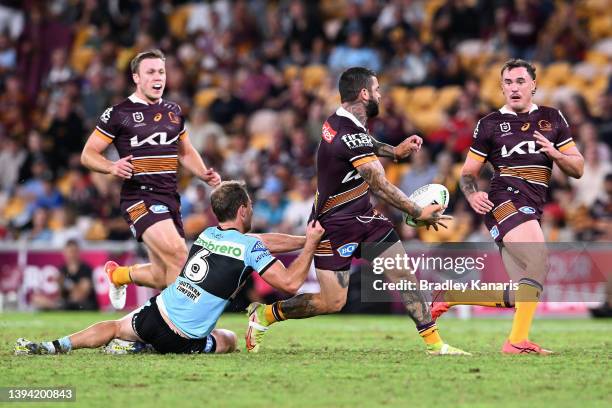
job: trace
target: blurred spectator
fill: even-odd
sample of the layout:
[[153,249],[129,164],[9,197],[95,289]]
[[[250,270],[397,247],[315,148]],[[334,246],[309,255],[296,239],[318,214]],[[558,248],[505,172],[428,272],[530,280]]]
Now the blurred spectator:
[[357,28],[351,28],[347,34],[347,43],[336,46],[330,54],[328,64],[330,69],[337,75],[349,67],[358,66],[362,66],[378,72],[381,67],[381,61],[377,51],[364,45],[363,35],[361,29]]
[[295,182],[295,190],[289,193],[289,203],[286,209],[286,215],[279,229],[286,233],[296,235],[303,235],[305,232],[306,224],[310,215],[313,206],[315,190],[311,179],[304,177],[298,177]]
[[420,187],[431,183],[437,175],[437,170],[435,165],[431,163],[430,155],[428,149],[423,146],[419,151],[411,155],[411,166],[409,171],[405,173],[401,180],[400,188],[406,195],[410,195]]
[[76,111],[73,102],[66,96],[62,96],[57,102],[52,113],[52,117],[50,125],[46,132],[48,142],[52,145],[51,152],[51,165],[54,172],[57,172],[60,168],[68,163],[72,154],[80,154],[82,148],[85,140],[85,131],[82,120]]
[[0,190],[8,192],[12,190],[17,184],[19,176],[19,170],[22,164],[26,161],[27,153],[13,138],[5,138],[0,141]]
[[253,231],[265,231],[274,228],[282,223],[288,203],[283,194],[284,188],[281,181],[275,177],[268,177],[265,181],[260,193],[260,197],[255,203],[253,217]]
[[521,58],[530,61],[534,59],[539,36],[544,25],[545,21],[539,9],[532,4],[529,0],[514,0],[512,6],[508,9],[504,23],[506,30],[506,38],[510,56],[514,58]]
[[591,208],[590,213],[593,222],[592,229],[595,240],[604,241],[612,241],[612,173],[608,173],[605,178],[604,186],[603,190]]
[[0,75],[3,75],[7,71],[9,71],[15,68],[17,63],[17,53],[8,36],[5,32],[0,31]]
[[74,240],[69,240],[64,247],[64,256],[65,264],[60,269],[61,308],[65,310],[98,310],[98,304],[93,282],[93,272],[92,268],[81,260],[80,255],[80,250],[78,242]]
[[42,207],[36,207],[33,212],[31,224],[31,228],[24,233],[24,238],[31,242],[37,242],[49,245],[51,242],[53,237],[53,233],[49,227],[49,209]]

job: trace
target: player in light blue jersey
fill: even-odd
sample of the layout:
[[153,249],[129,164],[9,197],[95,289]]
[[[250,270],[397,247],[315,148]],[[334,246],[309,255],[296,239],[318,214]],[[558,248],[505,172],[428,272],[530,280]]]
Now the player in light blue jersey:
[[[216,323],[226,306],[242,286],[251,272],[256,271],[270,285],[282,291],[294,294],[306,279],[313,254],[324,231],[318,222],[308,225],[305,237],[276,234],[245,235],[251,229],[252,203],[243,184],[235,181],[222,182],[211,194],[211,205],[220,225],[204,230],[192,246],[187,261],[175,282],[151,299],[141,308],[119,320],[99,322],[82,331],[52,341],[37,343],[18,338],[15,348],[15,354],[49,354],[64,353],[73,349],[101,347],[114,339],[150,344],[158,353],[227,353],[235,350],[237,338],[234,332],[215,328]],[[287,269],[271,252],[286,252],[304,247],[303,251]]]

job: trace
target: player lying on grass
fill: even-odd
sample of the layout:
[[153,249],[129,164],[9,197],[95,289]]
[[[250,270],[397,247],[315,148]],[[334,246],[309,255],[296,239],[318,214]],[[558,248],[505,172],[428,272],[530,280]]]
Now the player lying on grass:
[[[296,292],[306,278],[314,252],[324,231],[318,222],[311,223],[307,226],[305,238],[279,234],[265,234],[270,247],[266,247],[259,237],[245,234],[250,230],[253,211],[252,203],[243,184],[235,181],[226,181],[219,186],[211,193],[211,206],[219,222],[218,226],[208,228],[201,233],[191,248],[188,259],[178,278],[158,295],[151,298],[143,307],[118,320],[99,322],[82,331],[51,341],[37,343],[18,338],[15,348],[15,354],[55,354],[81,348],[99,348],[114,339],[119,339],[150,344],[158,353],[225,353],[234,351],[236,347],[236,334],[228,330],[214,328],[226,306],[241,287],[253,270],[260,274],[265,281],[275,288],[292,294]],[[303,251],[287,269],[269,251],[282,252],[303,247]]]

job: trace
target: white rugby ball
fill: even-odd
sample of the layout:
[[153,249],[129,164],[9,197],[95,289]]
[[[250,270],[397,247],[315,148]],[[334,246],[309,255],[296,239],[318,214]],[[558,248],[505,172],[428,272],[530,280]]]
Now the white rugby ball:
[[[433,204],[441,205],[444,209],[448,206],[449,200],[449,191],[444,185],[438,184],[428,184],[419,188],[410,195],[409,199],[421,207],[424,207]],[[421,221],[414,221],[410,215],[405,215],[405,223],[410,226],[415,227],[419,227],[426,224]]]

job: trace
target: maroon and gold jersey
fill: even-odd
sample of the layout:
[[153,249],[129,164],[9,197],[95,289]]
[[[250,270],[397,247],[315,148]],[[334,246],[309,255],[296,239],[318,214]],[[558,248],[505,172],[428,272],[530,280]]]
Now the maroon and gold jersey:
[[113,143],[117,150],[120,157],[133,156],[131,162],[134,167],[132,178],[124,180],[122,195],[139,192],[143,190],[165,194],[175,194],[177,189],[178,151],[178,142],[186,136],[185,123],[180,107],[175,103],[163,100],[155,104],[149,104],[133,95],[116,105],[107,109],[98,120],[94,133],[109,143]]
[[561,152],[575,145],[571,136],[569,125],[559,110],[544,106],[539,107],[534,104],[528,113],[516,113],[504,107],[486,116],[479,121],[474,132],[472,145],[468,153],[469,156],[481,162],[489,161],[494,166],[494,175],[491,181],[489,196],[502,192],[510,192],[527,197],[535,206],[539,207],[544,203],[553,165],[552,160],[545,154],[540,152],[540,147],[533,135],[534,131],[538,131],[551,142]]
[[322,128],[322,139],[319,145],[317,155],[317,191],[311,219],[315,218],[323,220],[332,215],[336,218],[348,218],[368,213],[372,209],[368,184],[361,177],[355,167],[378,159],[371,139],[366,128],[348,111],[341,107],[327,119]]

